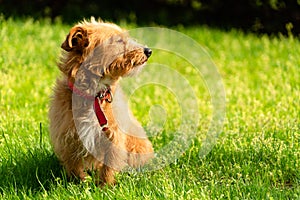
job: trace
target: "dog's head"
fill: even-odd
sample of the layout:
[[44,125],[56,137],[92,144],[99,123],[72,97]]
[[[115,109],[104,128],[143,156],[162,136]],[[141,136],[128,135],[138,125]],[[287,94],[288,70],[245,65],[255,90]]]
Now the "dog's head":
[[79,68],[83,66],[92,73],[101,77],[108,77],[112,79],[117,79],[122,76],[128,75],[140,70],[151,55],[152,51],[148,48],[137,43],[129,37],[128,33],[115,24],[110,23],[106,23],[92,19],[90,22],[85,21],[71,28],[70,32],[61,46],[66,52],[66,54],[59,66],[60,70],[70,78],[74,78]]

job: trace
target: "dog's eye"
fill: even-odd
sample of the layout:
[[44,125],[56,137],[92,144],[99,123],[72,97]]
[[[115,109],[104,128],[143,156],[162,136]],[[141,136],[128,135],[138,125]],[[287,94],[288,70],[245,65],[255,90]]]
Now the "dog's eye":
[[123,39],[121,38],[116,41],[119,43],[123,43]]

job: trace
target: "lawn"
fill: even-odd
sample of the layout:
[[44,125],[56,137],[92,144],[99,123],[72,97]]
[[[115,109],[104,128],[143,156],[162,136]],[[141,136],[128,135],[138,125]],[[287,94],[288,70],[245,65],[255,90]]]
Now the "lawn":
[[[49,100],[55,80],[59,73],[56,64],[59,60],[60,46],[71,26],[56,22],[52,24],[46,20],[37,22],[29,19],[23,20],[5,20],[0,17],[0,102],[0,199],[7,199],[300,199],[300,58],[300,40],[294,37],[273,36],[246,34],[237,30],[223,31],[202,26],[196,27],[177,27],[176,29],[199,43],[209,55],[220,75],[226,96],[226,116],[215,145],[203,158],[199,154],[203,146],[203,142],[213,117],[212,93],[205,81],[205,76],[201,77],[196,69],[185,59],[173,53],[159,49],[153,49],[153,54],[149,62],[149,67],[144,69],[141,76],[149,79],[136,77],[124,79],[125,91],[130,94],[129,101],[134,114],[146,129],[156,150],[164,153],[164,147],[175,140],[174,146],[180,146],[180,141],[176,140],[179,127],[185,107],[178,99],[180,95],[177,91],[193,90],[191,96],[187,95],[187,99],[193,98],[198,116],[196,123],[192,115],[188,115],[185,126],[196,131],[190,139],[189,144],[179,156],[171,157],[178,152],[170,150],[165,152],[171,159],[170,163],[159,169],[143,172],[124,172],[117,175],[117,185],[98,189],[90,178],[84,182],[68,181],[64,172],[52,150],[49,137],[47,112],[49,108]],[[130,89],[135,79],[141,84],[131,95]],[[159,65],[169,67],[162,67],[162,76],[157,77],[159,73]],[[148,82],[153,79],[153,84],[143,84],[143,80]],[[184,82],[177,78],[184,77]],[[133,27],[125,24],[124,27]]]

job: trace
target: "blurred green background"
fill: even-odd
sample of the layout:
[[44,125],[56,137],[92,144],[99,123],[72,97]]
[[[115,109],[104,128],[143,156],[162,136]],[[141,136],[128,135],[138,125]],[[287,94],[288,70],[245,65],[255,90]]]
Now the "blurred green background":
[[151,1],[131,0],[126,1],[112,0],[103,0],[101,1],[93,0],[6,0],[0,0],[0,12],[6,17],[18,17],[49,18],[54,21],[59,19],[65,23],[72,23],[76,22],[84,17],[88,18],[92,15],[96,17],[100,17],[105,20],[110,20],[115,22],[124,21],[141,25],[163,25],[167,26],[190,25],[194,25],[205,24],[209,26],[227,29],[236,28],[252,32],[274,34],[280,33],[285,34],[292,33],[298,35],[300,32],[300,0],[155,0]]

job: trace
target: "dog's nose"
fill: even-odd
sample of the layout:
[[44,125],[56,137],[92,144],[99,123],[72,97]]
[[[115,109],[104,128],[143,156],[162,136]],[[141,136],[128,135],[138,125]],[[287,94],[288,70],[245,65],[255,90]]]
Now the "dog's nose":
[[151,56],[152,52],[153,51],[149,48],[144,48],[144,53],[147,57],[148,58]]

